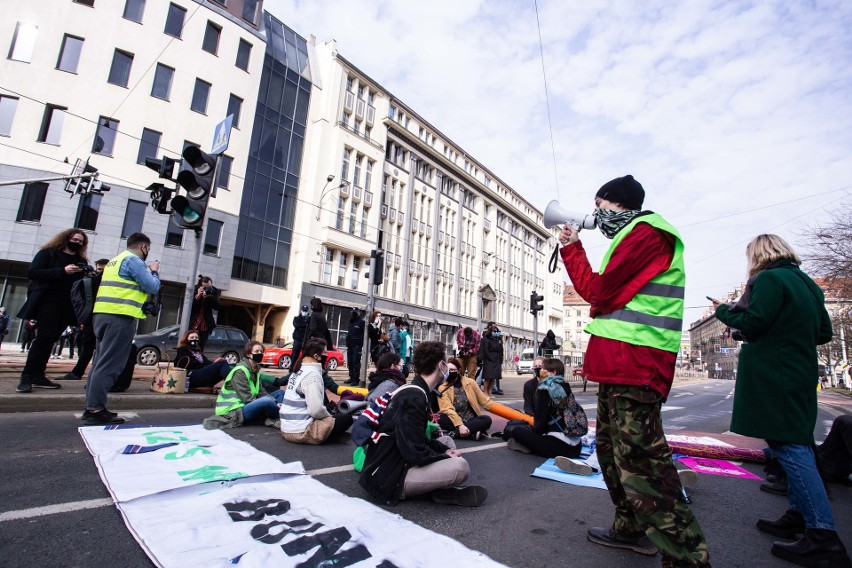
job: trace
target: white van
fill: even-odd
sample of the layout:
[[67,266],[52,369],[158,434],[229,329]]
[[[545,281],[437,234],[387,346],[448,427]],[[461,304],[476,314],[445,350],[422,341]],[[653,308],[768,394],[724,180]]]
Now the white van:
[[524,348],[516,365],[516,372],[520,375],[527,373],[532,375],[532,368],[535,357],[535,350],[532,348]]

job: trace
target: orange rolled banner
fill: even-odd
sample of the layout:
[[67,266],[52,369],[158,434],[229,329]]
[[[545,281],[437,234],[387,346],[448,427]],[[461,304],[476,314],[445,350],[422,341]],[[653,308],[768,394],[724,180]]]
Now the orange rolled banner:
[[345,385],[339,385],[335,394],[340,395],[345,391],[349,391],[355,394],[360,394],[366,397],[368,393],[368,389],[366,388],[357,387]]
[[514,409],[494,401],[488,411],[499,416],[510,420],[512,419],[523,420],[533,425],[533,417]]

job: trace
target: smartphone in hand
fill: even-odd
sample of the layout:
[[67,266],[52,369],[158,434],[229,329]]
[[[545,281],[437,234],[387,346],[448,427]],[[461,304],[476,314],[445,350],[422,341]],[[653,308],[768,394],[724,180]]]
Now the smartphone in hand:
[[714,303],[722,303],[721,301],[716,299],[709,296],[705,296],[707,299]]

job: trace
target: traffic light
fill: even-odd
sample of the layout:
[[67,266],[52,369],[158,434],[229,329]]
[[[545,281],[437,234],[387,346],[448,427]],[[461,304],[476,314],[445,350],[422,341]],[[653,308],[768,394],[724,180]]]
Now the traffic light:
[[537,292],[533,291],[530,296],[530,311],[533,315],[533,316],[537,317],[538,312],[543,310],[544,308],[542,303],[544,299],[544,296],[536,293]]
[[370,266],[370,270],[365,273],[365,278],[371,279],[371,284],[376,285],[380,285],[383,283],[384,273],[384,250],[374,250],[371,253],[371,258],[365,261],[366,265]]
[[217,157],[206,153],[195,146],[187,146],[183,152],[183,163],[189,167],[179,172],[177,178],[178,184],[186,190],[186,196],[176,195],[171,201],[175,224],[186,229],[200,230],[202,227],[208,203],[213,186],[216,167]]
[[151,205],[158,213],[165,214],[171,214],[170,203],[173,193],[173,188],[166,188],[162,183],[153,183],[145,189],[151,192]]
[[146,158],[145,163],[146,167],[158,172],[159,178],[173,180],[175,166],[181,161],[164,156],[160,159],[152,158]]

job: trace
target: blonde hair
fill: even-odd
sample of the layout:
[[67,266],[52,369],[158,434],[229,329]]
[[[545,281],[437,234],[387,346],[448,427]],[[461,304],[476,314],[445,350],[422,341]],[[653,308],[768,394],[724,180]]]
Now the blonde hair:
[[756,237],[747,245],[746,252],[748,264],[748,273],[749,277],[753,276],[764,269],[768,264],[779,260],[788,259],[800,266],[801,261],[790,245],[782,238],[776,235],[770,234],[761,234]]

